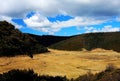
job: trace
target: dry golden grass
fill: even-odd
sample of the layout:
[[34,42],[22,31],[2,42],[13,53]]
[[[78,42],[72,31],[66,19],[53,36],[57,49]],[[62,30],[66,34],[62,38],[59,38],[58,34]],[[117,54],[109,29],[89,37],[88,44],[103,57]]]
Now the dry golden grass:
[[2,73],[8,71],[12,69],[32,69],[37,73],[41,75],[50,75],[54,76],[58,75],[65,76],[65,75],[69,78],[75,78],[88,72],[89,71],[93,72],[91,73],[96,73],[101,71],[104,70],[108,63],[109,65],[109,63],[113,64],[119,68],[120,68],[120,53],[119,53],[112,51],[108,51],[99,49],[91,51],[92,52],[82,51],[65,51],[55,50],[49,49],[51,52],[43,54],[38,54],[33,56],[35,57],[32,59],[30,57],[26,56],[25,55],[8,58],[9,57],[1,57],[0,60],[0,73]]

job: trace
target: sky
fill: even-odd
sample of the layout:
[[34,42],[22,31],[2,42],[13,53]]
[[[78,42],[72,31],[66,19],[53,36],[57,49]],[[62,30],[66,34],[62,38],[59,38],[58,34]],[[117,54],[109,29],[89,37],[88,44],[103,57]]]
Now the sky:
[[120,0],[0,0],[0,21],[1,21],[5,20],[13,24],[17,28],[23,32],[26,33],[30,33],[40,35],[52,35],[65,36],[69,36],[79,34],[95,32],[115,32],[120,31]]

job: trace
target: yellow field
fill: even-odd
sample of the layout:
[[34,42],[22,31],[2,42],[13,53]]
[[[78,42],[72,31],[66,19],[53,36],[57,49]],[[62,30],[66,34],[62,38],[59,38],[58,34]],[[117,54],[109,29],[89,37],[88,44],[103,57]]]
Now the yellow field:
[[119,53],[112,51],[107,51],[98,49],[90,52],[84,51],[66,51],[54,50],[50,49],[51,52],[43,54],[38,54],[33,56],[35,57],[32,59],[29,57],[24,55],[20,56],[12,57],[11,58],[3,57],[0,58],[0,73],[2,73],[8,71],[12,69],[32,69],[37,73],[41,75],[50,75],[54,76],[58,75],[65,76],[65,75],[69,78],[75,78],[88,72],[89,71],[93,72],[91,73],[96,73],[101,71],[104,70],[108,63],[109,64],[113,64],[117,67],[120,68],[120,53]]

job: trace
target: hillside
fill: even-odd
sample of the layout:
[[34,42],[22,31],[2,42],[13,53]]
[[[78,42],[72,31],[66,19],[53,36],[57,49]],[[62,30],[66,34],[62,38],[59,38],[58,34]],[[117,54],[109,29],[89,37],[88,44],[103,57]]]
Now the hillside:
[[97,48],[100,48],[108,50],[113,50],[119,52],[120,52],[120,46],[119,48],[120,44],[120,32],[110,32],[108,33],[92,33],[80,35],[78,35],[69,39],[65,40],[55,44],[51,45],[50,48],[58,49],[63,50],[74,50],[72,51],[79,50],[83,50],[83,48],[90,51]]
[[40,36],[38,35],[28,34],[35,39],[41,44],[47,47],[58,42],[71,38],[73,36],[58,36],[48,35],[44,35]]
[[11,56],[21,54],[29,54],[27,55],[35,53],[47,52],[48,51],[47,48],[41,45],[33,38],[26,34],[24,34],[17,29],[15,29],[15,27],[11,24],[5,21],[1,21],[0,24],[0,56]]

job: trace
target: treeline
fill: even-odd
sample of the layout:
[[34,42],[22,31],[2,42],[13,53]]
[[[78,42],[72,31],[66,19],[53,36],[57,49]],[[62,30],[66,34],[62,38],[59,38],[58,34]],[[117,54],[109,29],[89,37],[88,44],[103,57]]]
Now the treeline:
[[8,72],[1,74],[0,75],[0,81],[68,81],[66,77],[56,76],[55,77],[51,76],[43,76],[45,75],[41,76],[39,76],[36,72],[35,74],[33,70],[20,70],[16,69],[18,70],[12,70]]
[[42,36],[30,34],[29,35],[38,41],[38,42],[46,47],[50,46],[51,45],[59,42],[70,38],[74,36],[60,36],[46,35],[42,35]]
[[107,67],[106,70],[96,74],[91,74],[93,73],[89,72],[86,74],[82,76],[77,77],[79,78],[73,79],[67,79],[66,77],[58,76],[48,76],[46,75],[40,76],[32,70],[17,70],[19,69],[15,70],[12,70],[8,72],[1,74],[0,75],[0,81],[120,81],[120,69],[116,69],[112,66],[111,65]]
[[48,50],[47,48],[38,43],[35,39],[30,36],[26,34],[24,34],[17,29],[15,29],[15,27],[11,24],[5,21],[1,21],[0,24],[0,56],[12,56],[22,54],[29,54],[27,55],[38,53],[47,52]]

